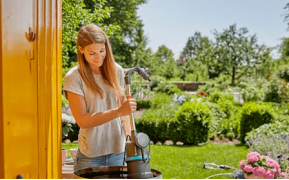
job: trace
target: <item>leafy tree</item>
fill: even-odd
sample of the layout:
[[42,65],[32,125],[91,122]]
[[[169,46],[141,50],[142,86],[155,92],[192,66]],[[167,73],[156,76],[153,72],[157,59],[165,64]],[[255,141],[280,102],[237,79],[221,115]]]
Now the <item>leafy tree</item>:
[[62,0],[62,59],[63,75],[73,66],[77,63],[76,53],[77,55],[76,46],[76,41],[79,28],[84,25],[95,22],[104,29],[108,36],[112,34],[112,32],[117,30],[119,28],[115,25],[106,25],[102,22],[109,17],[110,14],[113,10],[105,5],[106,1],[104,0],[92,0],[95,4],[95,9],[87,9],[85,4],[83,0]]
[[152,72],[152,74],[157,75],[159,75],[165,77],[166,79],[170,79],[178,76],[178,68],[173,56],[174,56],[173,51],[168,48],[164,45],[161,45],[155,53],[150,61],[152,64],[150,68]]
[[[221,70],[220,65],[219,65],[217,60],[214,55],[214,47],[212,43],[209,39],[208,37],[203,37],[200,32],[195,32],[194,36],[189,37],[185,47],[184,47],[182,52],[181,53],[180,58],[186,57],[188,61],[198,61],[202,63],[204,65],[206,65],[209,76],[211,78],[217,77],[221,72]],[[185,69],[183,66],[183,74],[190,73],[191,73],[195,70],[189,68],[197,68],[194,66],[188,65],[187,64]],[[186,77],[182,77],[183,79]]]
[[287,30],[289,30],[289,3],[287,3],[284,8],[286,11],[284,21],[288,22],[288,24],[287,22],[288,26]]
[[264,63],[270,59],[270,49],[263,45],[257,45],[257,39],[256,35],[250,36],[247,35],[248,31],[247,28],[243,28],[237,29],[236,24],[235,24],[226,29],[220,33],[216,31],[214,34],[216,38],[215,49],[215,57],[217,58],[218,62],[221,67],[223,72],[231,76],[233,85],[235,84],[235,80],[238,79],[244,75],[253,73],[255,71],[258,64]]

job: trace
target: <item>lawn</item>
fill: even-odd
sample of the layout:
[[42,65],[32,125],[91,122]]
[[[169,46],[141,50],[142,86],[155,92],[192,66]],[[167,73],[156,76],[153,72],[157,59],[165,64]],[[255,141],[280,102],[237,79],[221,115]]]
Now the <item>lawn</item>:
[[[204,146],[165,146],[151,145],[151,168],[155,169],[163,173],[163,179],[204,179],[214,174],[223,173],[230,173],[235,170],[220,170],[204,169],[203,166],[204,163],[214,163],[220,165],[227,165],[232,167],[239,168],[239,161],[245,158],[249,150],[245,146],[228,144],[211,144],[211,143]],[[63,143],[62,146],[67,149],[74,148],[79,145],[74,143],[67,144]],[[228,178],[230,177],[224,176],[218,176],[215,178]],[[70,157],[70,154],[67,155]]]

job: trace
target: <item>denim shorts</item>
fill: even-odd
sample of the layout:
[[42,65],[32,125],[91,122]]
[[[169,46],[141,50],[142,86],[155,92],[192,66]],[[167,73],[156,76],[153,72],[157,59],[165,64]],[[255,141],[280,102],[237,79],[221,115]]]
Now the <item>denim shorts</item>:
[[79,149],[78,149],[75,160],[74,165],[74,172],[80,170],[80,169],[84,169],[92,167],[107,166],[123,166],[124,158],[124,152],[120,153],[114,153],[102,156],[91,158],[86,156],[81,153]]

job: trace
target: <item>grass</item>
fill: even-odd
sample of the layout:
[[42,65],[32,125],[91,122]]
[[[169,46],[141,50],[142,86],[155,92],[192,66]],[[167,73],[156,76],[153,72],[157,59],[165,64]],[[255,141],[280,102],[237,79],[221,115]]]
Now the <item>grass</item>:
[[[239,161],[246,158],[247,154],[250,151],[244,146],[240,145],[216,144],[212,144],[210,143],[204,146],[165,146],[151,145],[151,160],[150,164],[152,168],[162,172],[164,179],[204,179],[212,175],[222,173],[231,173],[235,170],[218,170],[204,169],[203,166],[204,163],[214,163],[220,165],[227,165],[232,167],[239,168]],[[74,148],[79,145],[74,143],[67,144],[63,143],[62,146],[67,149]],[[225,176],[216,176],[216,178],[229,178],[231,177]]]
[[68,150],[74,148],[78,148],[78,143],[62,143],[62,147],[63,149],[67,149],[67,154],[67,158],[71,158],[71,155],[69,151]]

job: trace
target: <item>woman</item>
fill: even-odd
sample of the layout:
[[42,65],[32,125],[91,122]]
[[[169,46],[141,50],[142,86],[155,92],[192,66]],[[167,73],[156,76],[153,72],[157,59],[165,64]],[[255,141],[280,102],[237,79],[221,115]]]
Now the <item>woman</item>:
[[125,141],[125,137],[130,134],[130,124],[128,115],[136,110],[136,99],[125,99],[124,93],[125,87],[123,70],[121,66],[115,63],[112,53],[109,41],[107,37],[101,28],[93,24],[90,24],[80,28],[77,40],[77,50],[78,66],[73,68],[66,74],[63,89],[68,100],[73,115],[80,129],[78,137],[79,148],[74,166],[74,171],[85,168],[101,166],[110,166],[123,165]]

